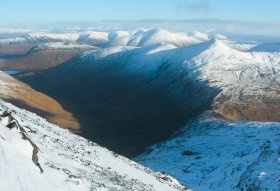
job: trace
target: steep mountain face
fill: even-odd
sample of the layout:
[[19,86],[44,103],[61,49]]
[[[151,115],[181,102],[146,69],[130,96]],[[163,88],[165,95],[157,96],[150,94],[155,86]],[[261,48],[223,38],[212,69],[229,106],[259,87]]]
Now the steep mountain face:
[[136,158],[136,161],[155,170],[162,170],[169,173],[183,184],[196,191],[207,191],[213,190],[217,191],[228,190],[238,191],[243,190],[254,190],[258,191],[267,190],[275,191],[279,190],[279,147],[280,143],[279,138],[279,133],[280,123],[268,123],[235,121],[226,121],[214,118],[209,113],[201,116],[188,124],[183,128],[171,139],[151,147],[147,152]]
[[0,176],[1,190],[20,191],[25,190],[32,191],[45,190],[47,191],[52,190],[56,191],[65,190],[82,190],[86,191],[95,190],[124,190],[139,190],[152,191],[156,190],[163,191],[188,190],[171,177],[165,174],[156,173],[138,164],[105,149],[96,144],[49,123],[32,113],[19,109],[8,103],[0,100],[0,164],[1,172]]
[[80,126],[77,120],[73,117],[71,113],[62,108],[62,107],[58,102],[51,98],[41,93],[36,91],[29,86],[0,71],[0,99],[6,100],[16,105],[30,110],[40,115],[50,121],[62,127],[70,129],[74,131],[79,131]]

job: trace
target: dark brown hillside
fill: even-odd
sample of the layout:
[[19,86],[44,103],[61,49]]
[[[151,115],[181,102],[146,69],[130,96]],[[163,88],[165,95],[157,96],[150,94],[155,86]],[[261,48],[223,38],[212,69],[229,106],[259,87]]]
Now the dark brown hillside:
[[80,126],[77,120],[73,116],[70,112],[66,111],[58,102],[51,98],[41,93],[36,91],[27,85],[4,73],[0,72],[0,99],[8,101],[14,104],[19,107],[32,111],[45,118],[49,121],[62,127],[67,128],[76,132],[79,131]]
[[38,71],[50,68],[62,63],[85,51],[86,50],[50,50],[46,49],[48,50],[42,50],[36,51],[26,55],[15,57],[17,58],[3,59],[2,58],[2,63],[0,63],[0,70],[15,70],[27,72],[34,71]]

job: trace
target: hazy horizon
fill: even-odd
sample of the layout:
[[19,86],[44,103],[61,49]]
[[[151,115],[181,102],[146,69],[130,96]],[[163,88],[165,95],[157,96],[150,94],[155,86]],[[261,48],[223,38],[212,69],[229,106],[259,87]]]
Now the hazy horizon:
[[63,31],[80,30],[103,30],[107,31],[112,30],[132,30],[138,28],[164,28],[168,30],[184,32],[189,31],[198,31],[208,33],[217,33],[243,35],[280,36],[279,28],[280,26],[280,16],[278,12],[278,7],[280,7],[280,1],[274,0],[269,0],[265,1],[259,0],[249,0],[245,1],[239,0],[234,1],[216,0],[174,0],[170,1],[154,0],[136,0],[132,1],[128,0],[105,0],[101,1],[95,0],[63,0],[57,1],[51,0],[45,1],[27,0],[23,1],[19,0],[3,1],[0,8],[0,32],[10,31],[8,29],[57,30]]

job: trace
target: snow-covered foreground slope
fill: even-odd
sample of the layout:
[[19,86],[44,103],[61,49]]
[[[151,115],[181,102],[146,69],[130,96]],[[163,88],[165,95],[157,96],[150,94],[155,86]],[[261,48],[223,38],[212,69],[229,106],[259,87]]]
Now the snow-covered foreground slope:
[[280,184],[280,158],[279,154],[280,140],[280,123],[268,123],[235,121],[237,122],[219,120],[205,115],[188,124],[182,129],[171,139],[162,143],[152,146],[147,152],[136,158],[137,161],[155,170],[165,171],[175,177],[182,183],[195,190],[200,191],[207,191],[244,190],[265,191],[263,190],[275,191],[279,190]]
[[[10,104],[0,100],[0,113],[2,116],[0,122],[0,190],[18,191],[29,190],[27,191],[50,190],[56,191],[69,190],[125,190],[156,190],[160,191],[183,190],[185,189],[174,179],[164,174],[156,173],[125,158],[117,155],[96,144],[49,123],[36,115],[17,108]],[[6,119],[4,115],[6,111],[12,111],[11,117],[15,123],[7,127]]]

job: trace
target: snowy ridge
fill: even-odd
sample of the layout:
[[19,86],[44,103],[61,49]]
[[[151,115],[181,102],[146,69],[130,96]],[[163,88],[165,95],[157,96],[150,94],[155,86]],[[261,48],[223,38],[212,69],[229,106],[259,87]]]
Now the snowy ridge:
[[[36,115],[20,109],[0,100],[0,114],[2,115],[0,125],[0,149],[2,154],[0,155],[1,175],[1,189],[14,191],[19,190],[27,190],[31,191],[44,190],[158,190],[162,191],[181,190],[185,189],[174,179],[164,174],[156,173],[133,162],[123,157],[117,155],[95,144],[56,126],[49,123]],[[6,127],[7,124],[4,115],[6,111],[11,112],[12,119],[15,123]],[[37,146],[37,150],[33,151]]]
[[208,114],[200,117],[187,125],[182,129],[171,139],[165,142],[152,146],[147,152],[136,158],[137,161],[156,170],[163,170],[169,173],[175,177],[182,183],[197,191],[209,191],[213,190],[217,191],[228,190],[266,190],[275,191],[279,189],[279,182],[280,176],[279,171],[280,167],[279,154],[279,133],[280,123],[241,122],[243,121],[232,122],[215,119]]

